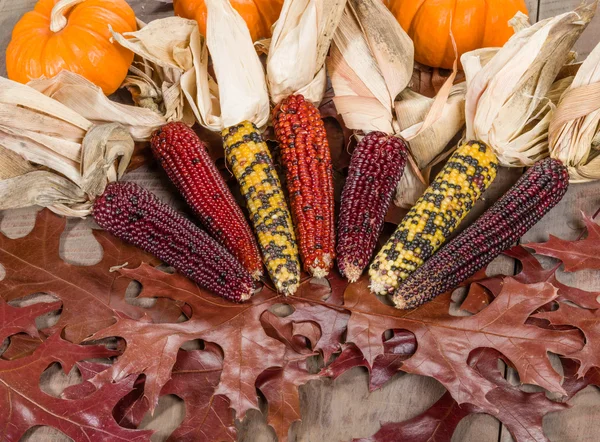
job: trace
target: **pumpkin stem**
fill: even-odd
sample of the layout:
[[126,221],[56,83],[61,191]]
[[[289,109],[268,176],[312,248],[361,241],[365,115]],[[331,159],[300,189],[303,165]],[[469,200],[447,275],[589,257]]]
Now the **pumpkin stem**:
[[68,23],[68,20],[66,16],[68,10],[86,0],[61,0],[52,8],[50,30],[55,33],[60,31],[65,28]]

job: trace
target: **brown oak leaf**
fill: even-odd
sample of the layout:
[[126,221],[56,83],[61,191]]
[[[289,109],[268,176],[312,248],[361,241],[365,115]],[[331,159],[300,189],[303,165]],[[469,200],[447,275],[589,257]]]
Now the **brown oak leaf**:
[[[191,313],[187,321],[176,324],[154,324],[128,318],[118,318],[115,324],[95,334],[91,339],[99,339],[115,336],[123,338],[127,343],[125,351],[110,368],[93,378],[92,382],[98,386],[121,379],[129,375],[145,373],[146,377],[145,395],[153,410],[156,404],[162,388],[169,380],[178,350],[187,341],[199,339],[219,345],[224,354],[223,371],[216,393],[226,396],[231,402],[231,406],[237,413],[237,418],[242,419],[250,408],[259,408],[255,382],[266,369],[286,367],[286,349],[299,350],[290,343],[294,328],[287,332],[271,320],[269,309],[276,304],[285,304],[302,306],[308,302],[326,303],[316,300],[325,297],[326,292],[331,292],[331,286],[347,287],[335,281],[328,286],[313,283],[310,279],[305,279],[302,285],[314,289],[309,298],[302,298],[303,294],[307,295],[308,288],[301,288],[296,297],[288,298],[279,296],[265,286],[250,302],[240,305],[232,304],[199,288],[193,283],[177,274],[171,275],[145,264],[135,269],[119,269],[120,273],[130,279],[138,281],[142,286],[140,297],[160,298],[165,297],[187,304]],[[321,328],[318,316],[298,316],[295,325],[312,322]],[[264,327],[265,323],[271,324],[279,333],[269,335]],[[329,334],[338,329],[322,327]],[[323,335],[321,331],[318,341],[314,336],[317,348]],[[312,356],[310,351],[298,358]],[[333,316],[324,315],[325,320]],[[340,307],[334,307],[339,314]],[[325,314],[315,309],[318,314]]]
[[61,302],[45,303],[39,303],[24,307],[12,307],[0,297],[0,345],[6,338],[19,333],[25,333],[30,336],[35,338],[40,337],[34,320],[39,316],[60,309]]
[[578,361],[581,365],[578,372],[579,376],[585,376],[591,368],[600,368],[600,351],[597,349],[600,344],[600,310],[586,310],[564,303],[560,303],[558,309],[550,312],[542,312],[534,315],[535,318],[547,320],[553,325],[563,325],[576,327],[582,331],[585,336],[585,346],[581,349],[566,354],[560,353]]
[[[503,357],[493,349],[483,349],[477,351],[470,359],[469,364],[478,374],[496,385],[488,394],[488,399],[498,408],[497,412],[489,413],[506,425],[515,441],[522,442],[533,440],[538,441],[548,441],[543,431],[543,418],[546,414],[563,410],[570,407],[566,404],[552,401],[543,393],[527,393],[512,385],[504,379],[502,374],[498,369],[498,359]],[[381,429],[370,438],[356,439],[355,442],[380,442],[392,440],[408,440],[416,442],[450,442],[455,431],[461,420],[473,413],[485,413],[486,411],[469,404],[459,405],[449,393],[445,393],[432,407],[423,413],[405,422],[383,424]]]
[[295,422],[301,419],[300,408],[300,401],[298,392],[298,388],[313,379],[317,379],[320,376],[316,374],[310,374],[306,366],[306,360],[303,358],[295,360],[289,359],[283,367],[275,367],[264,371],[258,378],[256,382],[256,386],[264,395],[268,403],[268,422],[273,427],[280,442],[287,441],[289,428]]
[[560,375],[553,369],[547,356],[548,352],[567,355],[582,349],[583,343],[577,330],[548,330],[527,323],[528,317],[539,308],[557,298],[556,289],[549,284],[526,285],[512,279],[507,279],[499,296],[484,310],[471,317],[453,317],[448,314],[449,295],[442,296],[418,309],[402,312],[384,304],[369,292],[365,282],[351,286],[346,292],[346,308],[352,312],[348,327],[347,341],[352,342],[358,347],[371,367],[376,356],[383,353],[383,333],[390,329],[401,329],[411,331],[415,336],[418,344],[415,354],[402,364],[402,371],[433,377],[443,384],[459,403],[469,403],[486,410],[497,410],[487,396],[495,387],[492,383],[478,375],[467,363],[470,353],[480,348],[493,348],[501,352],[515,367],[524,383],[535,384],[554,392],[565,393],[560,384]]
[[539,254],[555,258],[563,262],[565,271],[570,272],[575,272],[588,269],[596,270],[600,269],[600,255],[597,251],[600,246],[600,226],[590,217],[582,213],[588,234],[586,238],[573,241],[564,240],[551,235],[548,242],[544,243],[534,243],[526,244],[524,246],[532,249]]
[[[6,276],[0,283],[0,295],[6,302],[41,292],[49,293],[59,298],[62,303],[62,311],[58,323],[49,329],[47,333],[54,333],[64,329],[65,338],[78,344],[95,332],[113,323],[114,317],[124,315],[139,318],[146,314],[152,315],[153,310],[136,307],[128,303],[123,295],[130,281],[125,278],[120,278],[118,273],[109,270],[127,263],[134,266],[144,262],[157,263],[156,259],[133,247],[123,243],[105,232],[95,231],[94,235],[102,247],[104,253],[100,262],[92,266],[74,266],[63,261],[59,254],[61,235],[64,230],[66,221],[46,209],[39,213],[33,231],[23,238],[13,240],[0,233],[0,261],[5,269]],[[179,308],[170,311],[170,319],[174,321],[180,314]],[[158,307],[161,317],[166,313]]]
[[44,370],[52,363],[59,362],[66,373],[70,372],[76,362],[84,359],[110,357],[116,353],[101,346],[81,346],[64,341],[57,332],[49,338],[32,355],[13,361],[0,361],[0,409],[5,411],[0,414],[0,440],[19,440],[29,428],[40,425],[50,426],[59,430],[74,440],[115,441],[149,441],[152,432],[126,429],[118,425],[112,415],[112,410],[118,400],[129,392],[134,381],[131,377],[118,383],[105,385],[85,397],[74,400],[68,400],[51,396],[41,391],[39,387],[39,378]]

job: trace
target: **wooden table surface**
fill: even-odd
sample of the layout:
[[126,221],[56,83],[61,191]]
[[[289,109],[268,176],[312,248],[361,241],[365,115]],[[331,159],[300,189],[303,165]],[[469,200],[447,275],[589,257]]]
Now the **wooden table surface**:
[[[433,379],[409,374],[400,374],[378,391],[369,394],[366,370],[355,368],[335,381],[325,380],[314,381],[301,388],[302,422],[294,424],[290,431],[290,441],[309,441],[330,442],[347,441],[357,437],[366,437],[377,431],[381,422],[392,421],[397,422],[414,417],[429,408],[444,392],[443,387]],[[572,400],[573,408],[567,411],[550,415],[543,421],[546,433],[552,442],[600,441],[600,389],[589,387]],[[525,242],[546,240],[549,233],[568,239],[576,239],[582,228],[580,212],[593,213],[600,205],[600,184],[572,185],[563,202],[526,235]],[[63,257],[70,262],[83,264],[96,262],[101,251],[91,234],[89,221],[69,221],[63,243]],[[462,421],[453,438],[457,442],[506,442],[512,440],[508,431],[494,418],[486,415],[472,415]],[[169,396],[162,398],[154,417],[147,416],[142,427],[157,430],[153,441],[164,441],[181,421],[185,407],[179,398]],[[36,0],[0,0],[0,75],[6,76],[4,54],[14,25],[24,12],[33,8]],[[247,420],[238,424],[239,440],[250,442],[264,442],[277,440],[260,412],[250,412]],[[543,19],[572,9],[579,5],[580,0],[527,0],[532,21]],[[23,236],[32,228],[35,210],[19,210],[3,214],[0,229],[11,237]],[[140,18],[147,22],[153,19],[173,15],[171,6],[157,0],[128,0]],[[520,176],[521,170],[504,170],[472,217],[477,216],[509,187]],[[142,183],[165,199],[170,198],[165,183],[157,179],[150,170],[142,169],[129,175],[128,179]],[[589,290],[600,290],[600,280],[595,272],[582,272],[575,274],[558,276],[564,282]],[[581,59],[590,52],[600,40],[600,15],[592,23],[577,45]],[[67,385],[78,382],[76,372],[66,376],[57,369],[45,374],[44,382],[49,390],[60,391]],[[27,433],[26,441],[63,441],[69,439],[55,430],[48,428],[37,428]],[[504,257],[493,264],[508,273],[513,271],[514,263]]]

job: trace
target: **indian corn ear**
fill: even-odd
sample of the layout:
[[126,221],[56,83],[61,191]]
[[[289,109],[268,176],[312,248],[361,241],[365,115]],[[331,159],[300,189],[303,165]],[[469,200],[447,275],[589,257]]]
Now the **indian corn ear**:
[[209,155],[206,146],[191,128],[180,122],[174,122],[166,125],[154,133],[151,142],[152,151],[171,180],[178,189],[208,232],[229,250],[257,280],[262,276],[262,263],[260,253],[252,231],[219,171]]
[[405,142],[400,138],[379,132],[372,132],[361,140],[352,156],[348,175],[342,195],[340,213],[338,222],[337,259],[340,273],[352,282],[357,281],[370,261],[383,227],[385,216],[389,208],[396,188],[402,176],[407,160],[407,150]]
[[292,221],[277,172],[274,167],[270,152],[260,133],[254,124],[246,121],[223,131],[226,159],[239,183],[249,211],[268,272],[278,291],[286,295],[295,294],[300,282],[300,267],[297,246]]
[[301,95],[293,95],[283,100],[273,111],[273,124],[277,140],[280,145],[281,158],[286,174],[288,191],[290,198],[293,217],[297,233],[300,252],[305,271],[317,277],[325,277],[332,269],[335,257],[334,192],[331,156],[324,124],[318,109]]
[[393,299],[396,306],[401,309],[408,309],[416,307],[458,286],[492,261],[499,255],[517,242],[526,232],[546,215],[563,197],[568,189],[569,181],[568,171],[561,162],[554,159],[546,159],[538,162],[524,174],[513,188],[497,202],[477,221],[447,245],[409,278],[394,295]]
[[393,235],[376,257],[369,270],[372,292],[382,295],[392,294],[406,278],[434,254],[449,237],[496,177],[498,166],[497,159],[491,148],[481,142],[468,142],[457,149],[435,180],[403,220]]
[[110,183],[103,194],[95,202],[93,208],[93,216],[99,226],[120,239],[136,246],[155,256],[204,288],[230,301],[237,302],[248,300],[254,292],[252,276],[228,251],[206,233],[180,214],[162,202],[150,192],[133,183],[127,182]]

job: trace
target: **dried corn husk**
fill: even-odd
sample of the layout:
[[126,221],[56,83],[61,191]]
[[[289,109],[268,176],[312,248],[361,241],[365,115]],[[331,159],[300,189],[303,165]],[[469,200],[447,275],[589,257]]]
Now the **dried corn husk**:
[[600,45],[598,45],[581,66],[560,100],[556,111],[550,124],[549,135],[550,155],[563,162],[569,170],[571,182],[585,182],[600,179],[600,116]]
[[[115,40],[135,53],[144,62],[140,65],[135,65],[132,74],[126,81],[127,87],[134,92],[134,97],[141,106],[163,109],[168,120],[182,120],[191,125],[194,121],[211,130],[218,131],[246,120],[251,121],[261,128],[267,125],[269,113],[269,102],[263,67],[254,48],[246,23],[227,0],[207,0],[206,4],[208,12],[206,39],[201,35],[196,22],[177,17],[172,17],[154,21],[136,32],[123,34],[113,33]],[[209,51],[212,57],[214,77],[209,73]]]
[[43,78],[31,81],[28,85],[68,107],[94,124],[119,123],[127,129],[136,141],[148,141],[152,132],[166,123],[166,118],[150,110],[117,103],[108,99],[103,93],[101,89],[79,75],[68,71],[61,71],[58,75],[50,79]]
[[465,93],[465,85],[453,86],[456,70],[446,81],[435,99],[429,99],[407,89],[412,77],[414,62],[414,44],[395,19],[378,0],[361,1],[349,0],[335,35],[328,64],[332,83],[335,93],[334,102],[347,127],[361,132],[380,131],[401,136],[410,142],[411,159],[398,188],[395,203],[402,207],[410,207],[420,197],[428,184],[429,168],[444,150],[448,144],[464,126],[463,106]]
[[468,89],[466,100],[467,137],[485,142],[494,149],[502,165],[512,167],[528,166],[548,155],[547,140],[548,127],[555,107],[547,95],[563,66],[572,58],[571,49],[594,15],[596,7],[595,3],[565,14],[542,21],[532,26],[517,25],[525,20],[520,16],[512,22],[519,30],[484,67],[478,51],[464,54],[461,60],[467,77]]
[[139,106],[148,108],[161,113],[167,121],[183,121],[191,125],[195,120],[192,109],[186,99],[182,84],[182,78],[186,73],[193,72],[195,67],[194,61],[200,56],[192,51],[192,42],[200,39],[197,22],[177,17],[170,17],[164,19],[156,20],[146,25],[142,25],[138,31],[120,34],[111,30],[114,40],[135,53],[136,57],[124,84],[131,92],[135,102]]
[[93,199],[102,193],[108,182],[117,180],[124,174],[133,152],[134,142],[128,130],[120,124],[114,123],[95,125],[72,109],[28,86],[0,77],[0,210],[38,205],[48,207],[58,214],[81,217],[89,215]]
[[273,29],[273,35],[268,52],[267,67],[267,79],[272,101],[276,104],[287,97],[295,93],[302,94],[308,100],[317,105],[321,103],[327,86],[327,77],[325,63],[330,44],[343,12],[346,0],[285,0],[280,17]]

